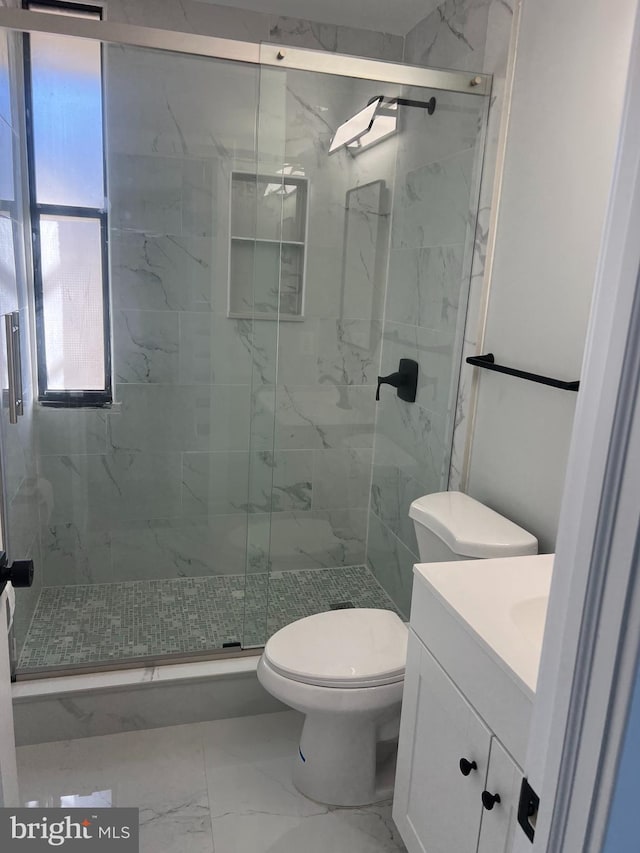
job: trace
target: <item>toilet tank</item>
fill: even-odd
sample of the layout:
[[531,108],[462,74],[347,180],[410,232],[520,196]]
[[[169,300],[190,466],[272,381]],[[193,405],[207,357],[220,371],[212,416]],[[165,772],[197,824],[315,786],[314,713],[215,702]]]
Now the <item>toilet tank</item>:
[[421,562],[434,562],[529,555],[538,554],[538,542],[534,536],[508,519],[462,492],[449,491],[431,494],[418,498],[411,504],[409,514],[414,524]]

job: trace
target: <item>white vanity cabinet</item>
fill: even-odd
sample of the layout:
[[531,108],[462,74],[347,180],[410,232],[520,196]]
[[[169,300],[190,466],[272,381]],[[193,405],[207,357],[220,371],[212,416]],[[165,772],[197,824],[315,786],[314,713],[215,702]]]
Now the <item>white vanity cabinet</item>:
[[525,759],[554,555],[532,555],[523,557],[422,564],[414,566],[413,593],[393,810],[393,818],[410,853],[507,853],[517,826],[517,810],[523,774],[519,766]]
[[[521,772],[483,721],[435,660],[414,632],[410,630],[393,811],[393,818],[410,853],[501,853],[506,850],[515,817]],[[488,811],[483,805],[483,796],[499,794],[500,800]]]

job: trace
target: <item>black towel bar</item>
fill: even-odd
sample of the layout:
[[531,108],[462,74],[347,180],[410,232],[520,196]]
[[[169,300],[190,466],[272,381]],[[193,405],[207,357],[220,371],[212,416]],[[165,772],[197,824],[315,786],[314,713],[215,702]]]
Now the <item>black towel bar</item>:
[[467,357],[466,362],[472,365],[497,372],[518,377],[530,381],[569,391],[579,391],[580,381],[564,381],[520,370],[495,363],[494,355],[491,352],[483,355]]

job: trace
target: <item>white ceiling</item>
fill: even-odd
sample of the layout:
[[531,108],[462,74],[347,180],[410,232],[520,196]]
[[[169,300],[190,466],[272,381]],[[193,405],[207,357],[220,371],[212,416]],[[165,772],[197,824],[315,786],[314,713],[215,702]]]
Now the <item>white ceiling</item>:
[[403,36],[412,29],[415,24],[435,8],[442,0],[200,0],[221,5],[320,22],[391,33]]

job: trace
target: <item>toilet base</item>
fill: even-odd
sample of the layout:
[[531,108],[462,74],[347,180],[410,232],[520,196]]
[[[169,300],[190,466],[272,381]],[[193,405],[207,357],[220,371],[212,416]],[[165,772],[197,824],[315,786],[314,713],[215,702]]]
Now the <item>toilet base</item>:
[[[364,720],[358,715],[343,717],[337,722],[336,715],[308,714],[305,719],[298,752],[295,761],[293,776],[294,785],[303,795],[313,800],[330,805],[346,807],[363,806],[390,799],[393,793],[397,739],[380,741],[380,720]],[[399,718],[399,706],[394,710]]]

